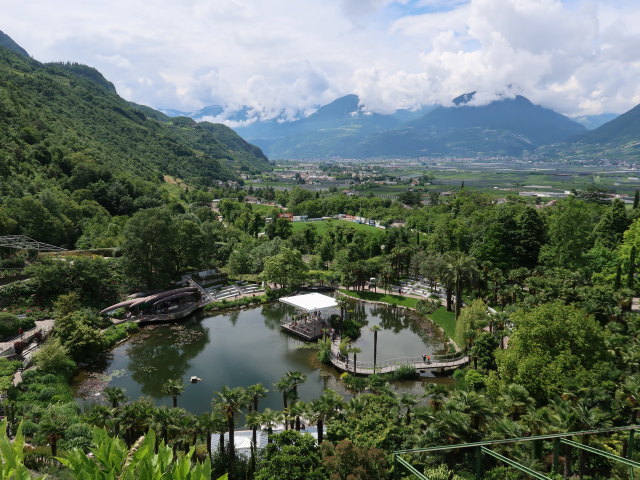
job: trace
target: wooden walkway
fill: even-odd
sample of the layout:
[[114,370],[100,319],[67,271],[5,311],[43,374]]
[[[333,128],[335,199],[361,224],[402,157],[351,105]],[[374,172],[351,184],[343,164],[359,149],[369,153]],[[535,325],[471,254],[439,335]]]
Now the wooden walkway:
[[[403,366],[408,365],[415,367],[418,370],[439,370],[443,372],[447,370],[451,370],[468,364],[470,360],[468,356],[458,353],[449,355],[432,355],[430,360],[425,361],[420,357],[410,357],[398,358],[380,362],[377,362],[375,373],[390,373]],[[339,339],[336,339],[331,346],[331,362],[333,366],[343,371],[360,375],[370,375],[374,373],[373,362],[362,362],[358,361],[354,369],[352,358],[345,359],[339,352]]]

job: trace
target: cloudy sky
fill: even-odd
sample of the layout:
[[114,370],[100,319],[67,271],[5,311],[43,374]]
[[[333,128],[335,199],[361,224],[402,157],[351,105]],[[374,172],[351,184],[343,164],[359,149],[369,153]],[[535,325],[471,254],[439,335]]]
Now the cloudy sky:
[[172,108],[190,111],[210,104],[251,105],[268,118],[283,110],[292,115],[349,93],[358,93],[368,110],[382,112],[424,104],[445,103],[462,93],[478,89],[478,102],[487,102],[499,94],[521,93],[537,103],[569,115],[620,113],[640,103],[640,0],[135,0],[2,0],[0,7],[0,28],[40,61],[76,61],[98,68],[126,99],[158,108]]

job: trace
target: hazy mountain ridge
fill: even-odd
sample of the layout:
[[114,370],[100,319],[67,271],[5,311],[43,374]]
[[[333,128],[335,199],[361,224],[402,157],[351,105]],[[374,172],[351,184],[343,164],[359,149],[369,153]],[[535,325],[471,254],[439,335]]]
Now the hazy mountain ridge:
[[260,123],[237,128],[238,132],[261,147],[273,158],[319,158],[333,156],[360,158],[389,157],[515,155],[534,150],[539,146],[563,141],[586,132],[586,128],[574,121],[549,109],[537,106],[524,97],[504,98],[482,106],[469,105],[476,92],[460,95],[451,102],[456,106],[446,107],[429,107],[413,112],[400,110],[392,114],[370,114],[364,109],[356,95],[348,95],[320,108],[310,116],[297,121],[266,126]]

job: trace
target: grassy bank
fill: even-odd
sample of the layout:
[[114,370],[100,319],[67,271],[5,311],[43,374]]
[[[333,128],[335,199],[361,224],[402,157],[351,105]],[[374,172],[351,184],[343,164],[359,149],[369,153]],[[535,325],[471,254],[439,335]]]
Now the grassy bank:
[[416,308],[416,305],[419,299],[397,295],[373,292],[363,292],[340,289],[339,291],[344,294],[351,297],[363,300],[382,302],[392,305],[407,307],[412,308]]
[[458,346],[462,344],[455,336],[456,325],[454,312],[447,311],[445,306],[441,306],[434,312],[427,316],[436,324],[442,328],[447,336],[455,341]]
[[[388,304],[412,308],[416,308],[416,304],[420,301],[419,299],[397,295],[372,292],[359,292],[343,289],[338,290],[344,294],[351,297],[363,300],[383,302]],[[456,338],[455,325],[455,313],[447,311],[445,306],[441,306],[434,312],[426,316],[436,324],[442,328],[447,336],[455,341],[458,345],[463,344]]]

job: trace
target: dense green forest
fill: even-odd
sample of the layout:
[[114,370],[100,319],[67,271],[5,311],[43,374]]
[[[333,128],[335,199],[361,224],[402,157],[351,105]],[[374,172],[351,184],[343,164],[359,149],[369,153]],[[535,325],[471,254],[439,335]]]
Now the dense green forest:
[[137,106],[120,98],[111,84],[96,69],[76,64],[43,64],[0,47],[0,195],[0,234],[22,233],[66,247],[73,247],[81,232],[82,224],[92,221],[104,214],[128,215],[140,209],[171,203],[171,186],[165,183],[167,177],[196,186],[214,186],[217,181],[236,179],[239,172],[254,172],[270,168],[267,160],[258,148],[245,142],[226,126],[197,123],[185,118],[171,119],[146,107]]
[[[283,412],[263,411],[247,418],[247,424],[269,428],[285,415],[323,422],[327,430],[320,449],[296,432],[273,436],[275,445],[289,445],[291,451],[282,459],[282,449],[270,446],[255,460],[231,457],[229,449],[214,453],[212,471],[242,479],[250,471],[257,478],[346,478],[346,472],[362,471],[356,478],[390,478],[390,451],[498,438],[633,424],[638,414],[638,317],[629,310],[637,289],[635,252],[640,244],[638,209],[628,209],[618,200],[608,203],[583,192],[538,208],[514,196],[503,202],[465,188],[410,210],[394,201],[334,194],[319,196],[298,188],[289,191],[251,190],[252,195],[267,200],[275,197],[293,212],[328,215],[342,212],[406,222],[404,228],[366,229],[336,219],[320,232],[311,222],[294,232],[291,222],[281,218],[267,224],[265,217],[275,217],[279,209],[241,202],[248,192],[239,188],[219,191],[221,224],[193,191],[180,196],[174,205],[142,209],[111,224],[95,225],[86,246],[118,247],[123,255],[117,258],[77,258],[71,263],[42,258],[25,269],[31,278],[2,287],[4,306],[15,312],[30,308],[32,318],[53,315],[57,320],[56,333],[36,357],[37,370],[24,375],[24,384],[9,391],[13,429],[22,420],[24,433],[38,446],[50,442],[53,428],[61,452],[92,448],[92,423],[131,444],[150,427],[178,451],[194,446],[203,460],[208,432],[227,432],[240,412],[254,410],[250,389],[232,389],[213,396],[211,415],[200,419],[179,408],[154,407],[147,399],[128,399],[122,390],[107,393],[114,402],[81,414],[65,381],[78,365],[97,358],[128,332],[111,327],[94,312],[134,288],[166,286],[177,273],[194,268],[219,267],[238,277],[261,279],[288,288],[319,281],[335,283],[361,291],[369,277],[377,277],[384,291],[406,276],[421,276],[447,289],[447,308],[458,313],[453,337],[473,358],[471,367],[456,372],[454,385],[447,387],[428,384],[424,397],[394,393],[383,375],[361,378],[348,375],[342,380],[355,394],[348,402],[328,391],[314,403],[296,401],[295,382],[289,379],[277,387],[287,394],[289,405]],[[430,478],[472,478],[472,456],[444,454],[411,459]],[[589,473],[584,478],[624,478],[625,471],[572,451],[566,461],[566,471]],[[505,447],[503,452],[541,471],[549,470],[549,444]],[[591,444],[621,454],[626,453],[626,436],[592,437]],[[41,446],[27,461],[56,475],[64,474],[46,462],[49,447]],[[485,478],[520,478],[514,470],[490,464]],[[165,249],[152,265],[142,261],[147,249]],[[167,395],[180,396],[180,384],[167,387]],[[486,306],[497,308],[498,315],[488,315]],[[428,301],[419,306],[429,312]]]

